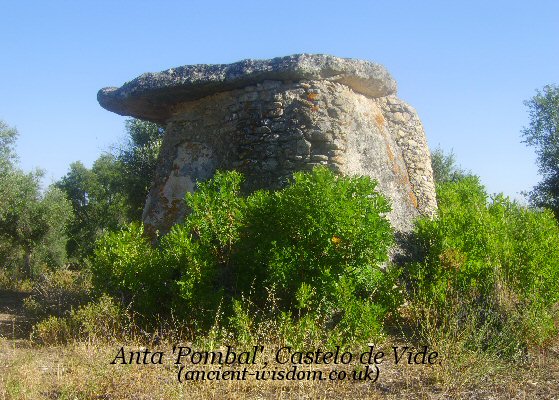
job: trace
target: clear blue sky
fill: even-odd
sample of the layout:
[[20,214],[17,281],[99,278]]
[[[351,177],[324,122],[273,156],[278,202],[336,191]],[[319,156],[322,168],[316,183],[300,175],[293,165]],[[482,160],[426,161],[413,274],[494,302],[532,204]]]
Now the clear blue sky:
[[124,137],[124,118],[103,110],[96,101],[96,92],[103,87],[120,85],[144,72],[154,72],[181,65],[201,63],[228,63],[247,58],[268,58],[296,53],[322,53],[374,61],[385,65],[399,83],[399,96],[416,108],[424,124],[430,146],[454,151],[460,164],[480,176],[490,191],[518,197],[518,192],[530,189],[539,179],[533,150],[521,143],[520,131],[529,121],[523,102],[546,84],[559,83],[559,1],[303,1],[112,1],[0,1],[0,118],[20,131],[17,149],[24,170],[39,167],[47,171],[46,184],[63,177],[71,162],[79,160],[89,167],[98,156]]

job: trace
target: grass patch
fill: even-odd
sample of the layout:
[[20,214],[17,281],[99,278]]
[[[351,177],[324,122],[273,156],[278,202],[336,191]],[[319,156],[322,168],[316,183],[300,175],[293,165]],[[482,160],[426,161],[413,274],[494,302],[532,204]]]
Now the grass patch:
[[[0,379],[0,399],[141,399],[242,398],[384,398],[416,399],[421,398],[537,398],[550,399],[559,394],[559,360],[556,353],[551,353],[526,363],[514,364],[482,354],[457,351],[449,341],[439,343],[441,353],[446,352],[442,365],[432,366],[396,365],[388,361],[381,365],[379,380],[375,383],[347,381],[258,381],[254,379],[243,381],[203,381],[178,383],[176,375],[177,371],[172,358],[165,358],[163,365],[110,365],[121,346],[134,351],[148,344],[140,341],[112,343],[74,341],[63,346],[46,346],[0,339],[0,352],[2,359]],[[174,343],[163,341],[149,349],[153,351],[170,352]],[[388,338],[380,346],[388,349],[397,342],[395,338]],[[251,373],[265,367],[261,363],[248,367]],[[276,348],[283,343],[261,342],[268,348]],[[216,344],[210,348],[200,341],[200,349],[220,349]],[[357,366],[352,364],[336,369],[350,371]],[[317,366],[313,369],[329,372],[329,367]],[[196,348],[197,343],[183,342]],[[199,370],[210,370],[208,366]]]

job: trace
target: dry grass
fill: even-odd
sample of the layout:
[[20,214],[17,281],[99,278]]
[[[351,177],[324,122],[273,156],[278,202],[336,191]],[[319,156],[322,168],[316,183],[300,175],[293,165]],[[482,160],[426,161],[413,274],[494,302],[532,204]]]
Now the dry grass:
[[[180,383],[177,379],[177,368],[171,355],[172,343],[165,343],[149,350],[162,351],[166,354],[162,365],[110,365],[122,344],[75,342],[65,346],[39,346],[25,340],[0,339],[0,399],[188,399],[192,398],[209,399],[246,398],[275,399],[377,398],[388,399],[470,399],[485,398],[508,399],[550,399],[559,398],[559,356],[556,349],[540,354],[528,364],[512,365],[473,354],[446,354],[441,365],[428,366],[416,365],[395,365],[389,357],[381,366],[378,382],[330,381],[258,381],[253,378],[245,381],[205,381]],[[139,350],[141,343],[125,343],[126,350]],[[389,350],[393,343],[389,339],[381,348]],[[254,365],[250,370],[262,369],[263,365]],[[449,345],[440,352],[453,351]],[[267,349],[275,349],[276,345],[268,345]],[[323,370],[327,373],[331,370],[329,366]]]
[[[157,345],[146,343],[147,335],[140,339],[129,339],[125,342],[102,340],[74,340],[65,346],[41,345],[24,338],[22,329],[7,329],[0,333],[0,400],[39,399],[243,399],[438,399],[559,399],[559,339],[542,350],[533,350],[529,361],[509,363],[487,355],[464,351],[457,337],[444,337],[428,326],[434,334],[427,339],[441,356],[441,363],[432,365],[395,365],[391,346],[410,346],[400,337],[389,337],[377,345],[386,355],[380,367],[379,379],[375,382],[343,381],[259,381],[249,376],[246,381],[201,381],[179,382],[172,352],[173,339],[161,339]],[[162,365],[111,365],[121,345],[128,351],[137,351],[145,345],[152,351],[161,351],[165,354]],[[13,317],[21,307],[21,299],[11,293],[0,309],[0,314]],[[263,340],[269,364],[267,369],[287,369],[272,362],[275,350],[284,344],[279,343],[277,339]],[[191,346],[199,350],[214,350],[219,339],[210,336]],[[326,378],[332,369],[350,371],[360,366],[354,363],[347,366],[311,366],[314,371],[323,371]],[[249,367],[249,373],[264,369],[262,363]],[[177,333],[176,328],[166,336],[170,338]],[[303,348],[308,352],[314,348]],[[204,370],[217,368],[209,366]]]

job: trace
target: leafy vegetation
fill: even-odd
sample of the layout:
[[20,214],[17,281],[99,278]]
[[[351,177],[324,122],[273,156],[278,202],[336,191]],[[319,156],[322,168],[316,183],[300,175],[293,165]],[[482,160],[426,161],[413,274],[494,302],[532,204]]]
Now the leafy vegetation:
[[[174,310],[175,315],[183,314],[193,325],[208,329],[219,309],[238,323],[247,310],[233,301],[242,299],[253,308],[247,316],[250,320],[254,309],[263,310],[272,295],[275,300],[274,318],[282,313],[287,318],[308,316],[319,329],[327,326],[347,332],[341,339],[362,331],[364,338],[380,334],[383,319],[399,305],[399,295],[393,289],[397,276],[391,267],[380,268],[388,262],[388,250],[392,242],[391,227],[383,215],[390,210],[387,200],[374,190],[376,184],[368,178],[340,178],[326,168],[319,168],[309,174],[297,173],[291,185],[276,192],[260,191],[245,197],[240,194],[241,176],[236,172],[217,173],[213,179],[199,184],[198,190],[185,198],[191,212],[183,223],[176,225],[154,249],[142,235],[142,226],[132,225],[120,232],[108,234],[99,242],[92,267],[96,286],[130,301],[140,313],[149,314],[155,310]],[[164,299],[159,298],[163,292],[172,294]],[[361,318],[365,313],[372,318]]]
[[127,136],[125,144],[117,148],[114,152],[101,155],[94,163],[91,169],[87,169],[80,161],[71,164],[69,172],[55,185],[64,192],[70,201],[75,216],[68,230],[70,238],[67,244],[68,254],[75,264],[82,264],[92,255],[95,241],[108,231],[116,231],[133,221],[140,221],[146,196],[149,190],[155,169],[155,164],[159,151],[163,130],[156,124],[138,120],[127,120],[125,126]]
[[459,180],[471,174],[470,174],[457,165],[455,154],[451,151],[446,153],[442,148],[438,147],[431,152],[431,160],[434,182],[440,183]]
[[125,144],[116,150],[116,158],[121,165],[122,170],[122,174],[121,178],[122,184],[121,190],[126,198],[127,210],[127,216],[129,221],[139,221],[141,218],[146,198],[151,186],[162,141],[164,130],[159,125],[150,122],[134,119],[130,119],[125,122],[125,128],[127,135],[127,140]]
[[529,346],[542,346],[556,334],[557,311],[555,307],[559,300],[559,228],[551,213],[523,207],[499,194],[490,199],[476,177],[467,177],[455,182],[448,182],[438,185],[439,216],[433,220],[421,219],[416,223],[416,240],[421,253],[422,261],[409,264],[403,277],[410,290],[412,303],[421,310],[429,310],[428,315],[422,314],[420,319],[443,321],[450,319],[454,322],[445,328],[461,334],[466,346],[479,351],[491,351],[504,356],[524,354]]
[[91,297],[92,292],[91,277],[88,271],[76,271],[65,268],[60,268],[54,270],[45,272],[35,279],[33,281],[30,295],[24,301],[24,307],[28,315],[34,319],[39,319],[50,316],[54,316],[63,317],[71,310],[87,302]]
[[527,144],[534,147],[536,151],[539,170],[544,179],[529,194],[532,204],[539,207],[547,207],[551,209],[559,220],[559,86],[553,85],[547,85],[533,97],[524,103],[529,109],[530,122],[529,126],[523,129],[523,135]]
[[2,263],[0,267],[12,274],[12,279],[36,276],[48,266],[59,267],[63,265],[65,261],[66,226],[72,217],[70,205],[61,191],[51,186],[43,193],[40,187],[41,171],[26,173],[18,168],[14,147],[17,136],[17,131],[0,121],[0,259]]
[[72,205],[74,217],[68,229],[70,238],[67,244],[68,253],[75,263],[80,263],[92,253],[95,241],[105,232],[118,230],[127,223],[126,214],[128,207],[125,196],[121,192],[123,171],[121,166],[113,155],[105,154],[95,161],[91,169],[87,169],[81,162],[72,163],[69,172],[55,185],[65,193]]

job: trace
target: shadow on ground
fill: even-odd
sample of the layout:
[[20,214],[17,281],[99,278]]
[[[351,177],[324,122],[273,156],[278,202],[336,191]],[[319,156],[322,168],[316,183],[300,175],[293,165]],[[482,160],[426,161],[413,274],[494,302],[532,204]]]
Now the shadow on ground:
[[24,298],[28,296],[30,293],[8,290],[0,290],[0,336],[9,339],[24,339],[29,338],[30,328],[31,324],[24,314],[23,303]]

